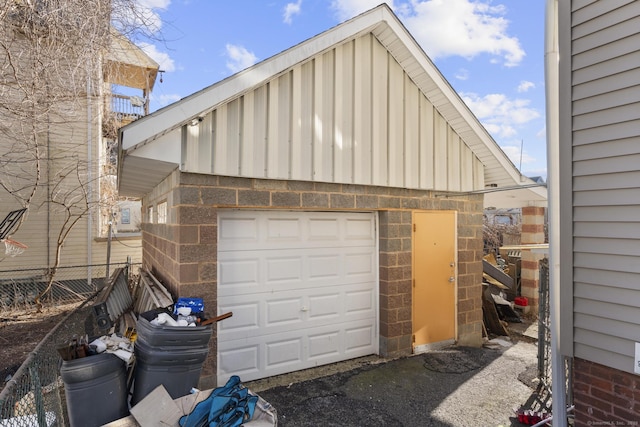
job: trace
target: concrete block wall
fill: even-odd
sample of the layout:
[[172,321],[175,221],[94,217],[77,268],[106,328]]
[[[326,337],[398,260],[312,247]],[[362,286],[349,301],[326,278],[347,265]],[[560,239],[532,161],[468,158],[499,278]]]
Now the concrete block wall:
[[[379,215],[379,268],[380,354],[386,356],[411,354],[412,314],[412,210],[454,210],[458,212],[458,343],[465,345],[482,345],[482,311],[481,292],[482,270],[482,196],[436,196],[432,192],[392,188],[276,180],[247,179],[184,173],[176,171],[143,199],[143,212],[148,213],[150,207],[166,202],[168,207],[167,224],[143,223],[143,263],[177,296],[202,296],[210,315],[220,314],[214,312],[217,305],[217,210],[223,208],[309,210],[377,211]],[[211,342],[210,356],[203,370],[204,386],[215,386],[215,364],[216,342],[215,335]]]
[[575,410],[575,427],[596,426],[625,426],[640,425],[640,376],[618,370],[579,358],[574,358],[573,387]]

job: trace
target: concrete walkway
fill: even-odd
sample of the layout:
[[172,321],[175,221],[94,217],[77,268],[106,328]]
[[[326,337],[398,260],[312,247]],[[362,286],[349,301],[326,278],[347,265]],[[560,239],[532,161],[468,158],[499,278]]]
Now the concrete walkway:
[[248,383],[248,387],[259,394],[277,409],[279,426],[478,426],[521,426],[515,419],[515,410],[525,404],[534,391],[531,383],[537,364],[537,346],[530,342],[520,341],[508,347],[481,348],[453,347],[400,359],[388,360],[372,357]]

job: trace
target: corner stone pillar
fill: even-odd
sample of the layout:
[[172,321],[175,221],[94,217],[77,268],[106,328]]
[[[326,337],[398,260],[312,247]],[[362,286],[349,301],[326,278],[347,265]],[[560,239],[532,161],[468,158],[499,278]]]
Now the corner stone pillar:
[[[539,281],[539,261],[545,257],[545,254],[531,251],[532,250],[523,250],[521,264],[521,294],[527,298],[532,309],[537,312],[538,303]],[[544,231],[545,223],[545,208],[539,207],[522,207],[522,223],[521,244],[541,244],[545,242],[545,235]]]

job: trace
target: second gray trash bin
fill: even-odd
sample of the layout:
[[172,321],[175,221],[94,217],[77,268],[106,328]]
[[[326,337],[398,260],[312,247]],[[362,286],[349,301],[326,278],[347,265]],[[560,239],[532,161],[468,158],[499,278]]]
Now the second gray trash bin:
[[127,403],[126,366],[123,360],[112,354],[103,353],[95,355],[63,362],[60,371],[61,376],[64,384],[68,415],[71,427],[85,427],[100,426],[127,416],[129,412]]
[[181,327],[161,326],[150,323],[158,315],[159,309],[139,314],[136,328],[137,336],[134,347],[135,359],[133,391],[130,404],[135,405],[158,386],[162,384],[172,398],[179,398],[189,393],[191,389],[198,386],[201,370],[209,351],[209,341],[212,334],[212,326]]

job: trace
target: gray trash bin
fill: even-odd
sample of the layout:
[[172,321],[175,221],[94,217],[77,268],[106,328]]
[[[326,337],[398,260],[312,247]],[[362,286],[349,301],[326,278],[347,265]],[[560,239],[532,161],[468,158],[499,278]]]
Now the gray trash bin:
[[151,324],[151,321],[163,310],[159,309],[139,314],[136,327],[137,337],[134,347],[135,360],[134,377],[131,405],[135,405],[158,386],[162,384],[173,399],[178,398],[190,393],[191,389],[198,386],[201,370],[209,351],[209,342],[213,332],[211,325],[190,327],[181,325],[177,327]]
[[136,362],[134,372],[134,380],[131,404],[135,405],[158,386],[162,384],[172,398],[178,398],[190,393],[191,389],[198,386],[201,370],[208,353],[208,347],[193,348],[185,347],[156,347],[150,346],[141,341],[136,341],[134,353],[135,352]]
[[154,325],[150,322],[163,310],[153,310],[139,315],[136,326],[137,337],[136,341],[144,343],[154,347],[176,347],[207,348],[213,331],[211,325],[190,327],[186,326],[177,326]]
[[68,415],[71,427],[85,427],[100,426],[129,415],[127,400],[126,373],[126,366],[123,360],[112,354],[104,353],[63,362],[60,371],[64,384]]

